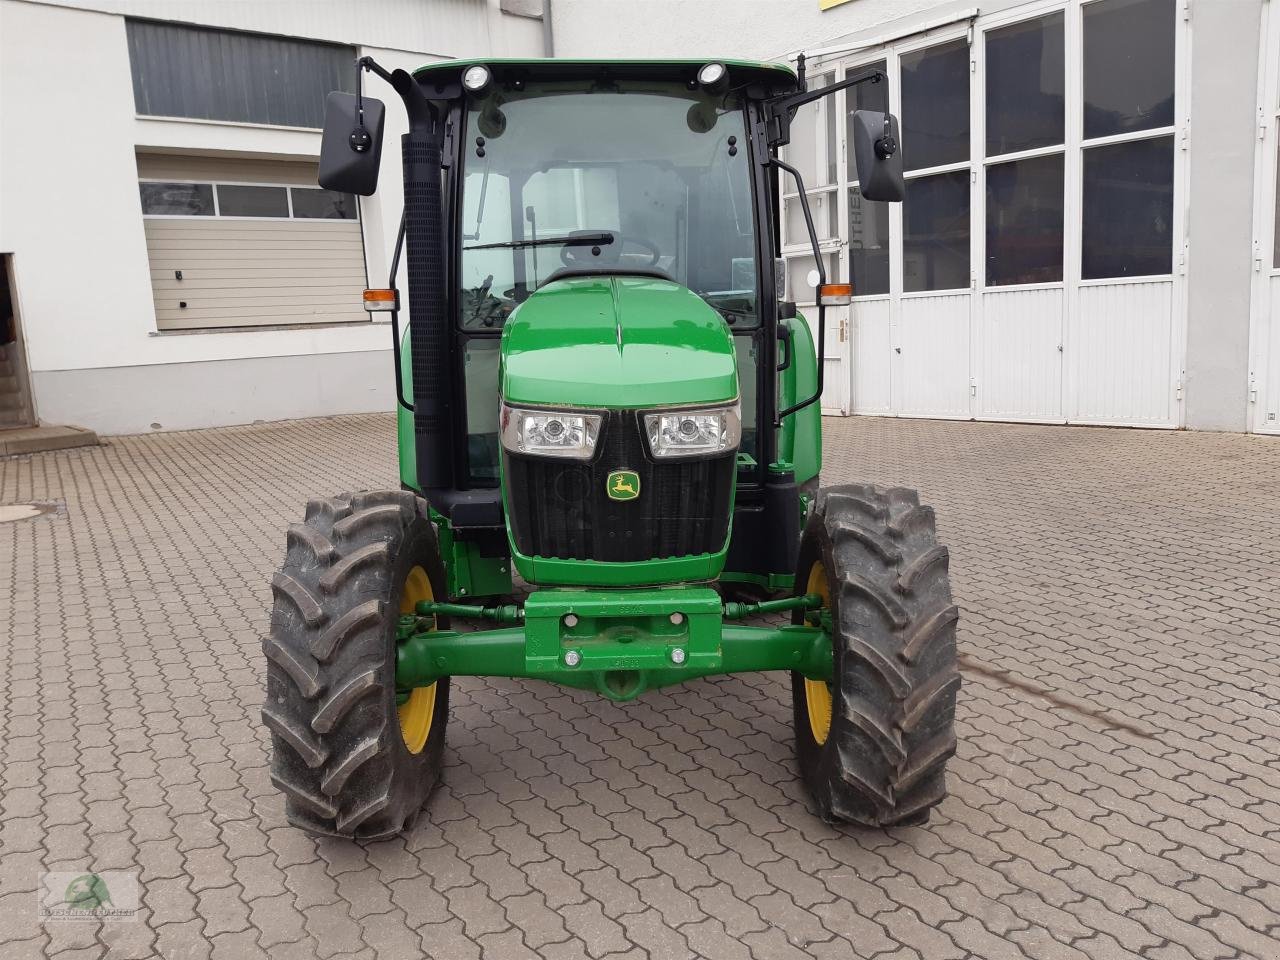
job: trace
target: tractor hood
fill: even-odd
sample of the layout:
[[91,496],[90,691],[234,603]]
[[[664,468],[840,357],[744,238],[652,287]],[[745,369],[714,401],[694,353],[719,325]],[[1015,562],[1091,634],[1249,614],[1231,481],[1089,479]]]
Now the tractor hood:
[[696,294],[674,282],[650,277],[606,275],[568,278],[547,284],[520,306],[506,323],[502,340],[502,396],[507,403],[622,408],[635,408],[732,401],[738,395],[735,356],[731,333],[722,317]]

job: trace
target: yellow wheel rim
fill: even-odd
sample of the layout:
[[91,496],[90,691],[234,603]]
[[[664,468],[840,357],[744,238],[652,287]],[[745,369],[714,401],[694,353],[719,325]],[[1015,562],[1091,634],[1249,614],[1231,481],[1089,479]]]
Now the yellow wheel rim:
[[[412,754],[420,753],[424,747],[432,726],[438,684],[434,683],[429,686],[412,689],[407,701],[397,707],[401,732],[405,745]],[[414,566],[405,579],[401,596],[400,615],[412,614],[418,602],[433,600],[434,595],[429,576],[421,566]]]
[[[804,686],[808,717],[812,736],[819,745],[825,744],[830,732],[833,709],[833,699],[830,684],[825,681],[805,678]],[[830,595],[828,579],[824,566],[818,560],[811,568],[805,593],[821,595],[825,607],[829,607]]]

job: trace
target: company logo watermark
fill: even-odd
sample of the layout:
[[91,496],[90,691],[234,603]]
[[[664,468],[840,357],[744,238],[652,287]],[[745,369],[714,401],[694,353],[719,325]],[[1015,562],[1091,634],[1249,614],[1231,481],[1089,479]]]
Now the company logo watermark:
[[140,888],[137,871],[102,871],[98,872],[62,871],[43,874],[39,891],[38,911],[41,922],[116,922],[134,920],[140,908]]

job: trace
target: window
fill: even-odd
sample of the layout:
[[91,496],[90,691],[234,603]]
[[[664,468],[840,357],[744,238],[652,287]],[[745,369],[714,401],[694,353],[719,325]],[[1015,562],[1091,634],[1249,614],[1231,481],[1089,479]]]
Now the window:
[[[1273,268],[1280,269],[1280,156],[1277,156],[1277,163],[1276,215],[1275,220],[1276,227],[1273,232],[1274,233],[1273,246]],[[1280,152],[1280,145],[1278,145],[1278,152]]]
[[958,40],[905,55],[901,59],[902,131],[904,167],[908,170],[920,170],[969,160],[969,99],[970,57],[967,41]]
[[355,50],[348,46],[142,20],[126,20],[126,26],[137,114],[317,128],[322,127],[325,95],[332,90],[353,90]]
[[212,184],[164,182],[140,182],[141,203],[144,215],[171,216],[213,216],[215,212]]
[[292,208],[292,214],[295,218],[334,219],[345,219],[349,220],[357,218],[357,201],[354,195],[317,188],[291,187],[290,192]]
[[850,276],[855,296],[883,295],[890,292],[889,220],[890,207],[888,203],[865,200],[857,186],[849,187],[849,238]]
[[903,204],[904,229],[903,246],[904,292],[931,291],[967,288],[970,282],[970,177],[968,169],[912,179]]
[[[802,304],[812,304],[817,302],[817,293],[815,287],[810,281],[817,266],[815,258],[810,255],[800,257],[788,258],[787,264],[786,296],[791,301]],[[839,277],[839,260],[837,254],[831,253],[824,256],[824,265],[827,281],[831,282]]]
[[1083,63],[1084,91],[1082,185],[1082,275],[1083,280],[1171,274],[1173,245],[1174,81],[1176,14],[1174,0],[1096,0],[1083,7]]
[[[858,186],[858,175],[853,151],[850,147],[847,151],[848,203],[848,242],[850,278],[855,296],[872,296],[888,294],[890,289],[889,255],[889,222],[891,206],[887,203],[870,201],[863,198]],[[851,144],[853,113],[859,110],[888,111],[889,87],[887,80],[862,83],[846,91],[846,141]],[[878,61],[865,66],[849,69],[849,76],[868,75],[878,72],[885,73],[886,61]]]
[[[901,56],[902,150],[908,180],[903,209],[903,292],[915,292],[966,289],[970,286],[970,221],[971,193],[969,109],[970,57],[968,43],[962,38]],[[927,169],[937,171],[923,176],[910,173]]]
[[1084,153],[1083,180],[1083,279],[1169,274],[1172,270],[1173,158],[1173,136],[1167,136],[1088,148]]
[[[622,80],[601,92],[585,80],[531,82],[521,91],[503,91],[470,106],[467,117],[459,321],[470,331],[496,327],[557,270],[615,267],[657,270],[703,297],[738,331],[757,324],[754,225],[749,162],[742,146],[746,136],[742,106],[736,94],[709,96],[682,83]],[[569,235],[579,230],[612,235],[610,243],[572,243]]]
[[[791,129],[792,140],[784,149],[783,157],[801,173],[819,242],[839,236],[838,191],[836,187],[839,177],[839,137],[837,108],[833,98],[825,98],[800,107],[797,111]],[[794,179],[784,172],[780,180],[783,193],[783,246],[793,251],[799,248],[809,252],[812,246]],[[809,80],[809,89],[815,89],[835,83],[836,73],[829,71]]]
[[[837,171],[838,143],[836,125],[837,118],[833,103],[828,98],[803,105],[796,110],[791,128],[791,141],[784,149],[784,158],[799,170],[808,189],[835,182]],[[835,73],[829,72],[809,78],[808,89],[817,89],[835,82]],[[793,181],[786,189],[794,190]]]
[[986,281],[988,285],[1024,284],[1062,281],[1063,275],[1063,207],[1064,157],[1062,152],[992,165],[987,170],[986,251]]
[[1059,13],[989,32],[986,36],[986,151],[989,157],[1064,143],[1064,16]]
[[1174,124],[1174,88],[1176,16],[1174,0],[1101,0],[1083,6],[1084,137],[1088,139],[1141,130],[1166,127]]
[[[876,82],[866,82],[858,84],[846,91],[846,142],[851,144],[853,140],[852,126],[854,113],[859,110],[868,110],[888,113],[889,91],[887,79]],[[886,70],[886,61],[882,60],[862,66],[848,69],[848,77],[867,76],[877,72],[884,74]],[[857,182],[858,176],[853,149],[847,149],[847,176],[850,181]]]
[[[985,36],[986,68],[985,100],[986,196],[986,284],[990,286],[1055,282],[1063,280],[1065,129],[1064,96],[1065,78],[1064,15],[1060,12],[987,32]],[[1025,156],[1028,151],[1037,151],[1039,155]],[[1018,159],[1004,159],[1018,153]]]
[[222,184],[217,187],[220,215],[239,217],[263,217],[286,218],[289,214],[289,208],[287,192],[285,187]]
[[286,219],[331,219],[354,220],[358,218],[358,205],[355,195],[308,187],[246,184],[141,181],[139,185],[143,215],[151,217],[230,217]]

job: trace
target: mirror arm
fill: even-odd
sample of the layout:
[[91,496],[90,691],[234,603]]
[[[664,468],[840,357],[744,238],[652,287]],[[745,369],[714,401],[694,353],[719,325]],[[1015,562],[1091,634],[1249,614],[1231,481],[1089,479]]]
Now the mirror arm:
[[393,83],[392,78],[392,74],[375,61],[371,56],[363,56],[358,59],[357,64],[359,68],[373,72],[389,84]]
[[362,75],[365,70],[373,72],[390,83],[393,76],[367,55],[356,59],[356,92],[357,124],[350,134],[349,142],[352,149],[359,154],[367,151],[372,145],[372,138],[365,125],[364,118],[363,91]]
[[352,147],[362,153],[367,147],[356,147],[356,136],[363,131],[367,140],[368,135],[364,128],[362,77],[364,71],[372,72],[393,87],[403,100],[412,126],[417,121],[424,121],[430,126],[438,118],[438,111],[426,97],[417,83],[407,71],[398,68],[389,72],[368,55],[356,60],[356,89],[357,113],[359,125],[352,135]]
[[795,180],[799,194],[799,198],[814,256],[819,280],[817,291],[818,333],[817,381],[814,394],[805,400],[796,403],[776,413],[774,419],[774,427],[780,427],[785,418],[818,401],[823,391],[825,360],[825,307],[822,301],[822,287],[827,281],[825,266],[802,177],[796,168],[776,157],[769,157],[769,163],[789,173]]
[[[853,77],[810,91],[803,91],[775,98],[766,102],[765,107],[769,133],[769,146],[774,147],[785,145],[790,141],[790,124],[796,110],[800,107],[845,89],[864,83],[879,83],[888,79],[882,71],[872,72]],[[885,135],[889,133],[886,126]]]

